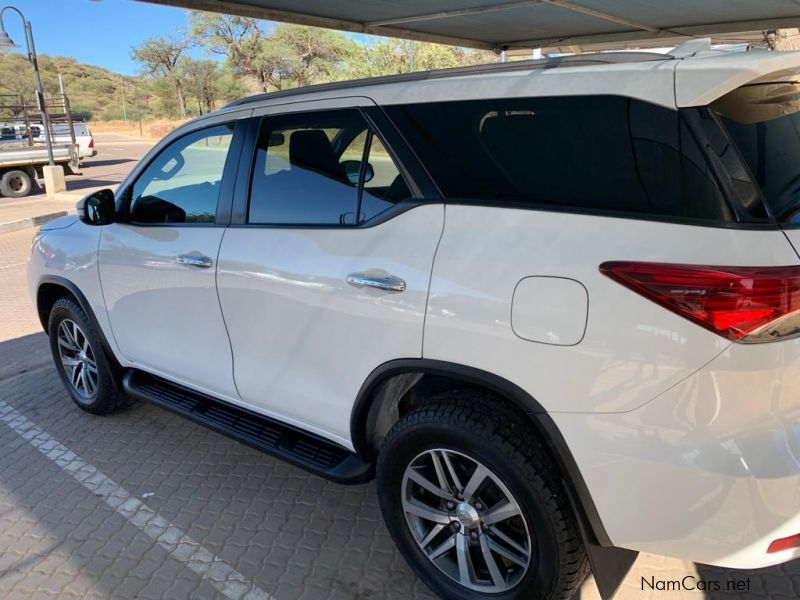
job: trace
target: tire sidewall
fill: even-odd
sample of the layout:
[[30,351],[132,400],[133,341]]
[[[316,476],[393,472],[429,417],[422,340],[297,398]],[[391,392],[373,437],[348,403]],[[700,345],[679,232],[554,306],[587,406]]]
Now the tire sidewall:
[[[0,192],[4,196],[14,198],[26,197],[32,190],[32,181],[30,176],[27,172],[20,170],[12,170],[4,173],[0,179]],[[23,185],[20,190],[13,190],[10,186],[10,181],[17,176],[22,179]]]
[[[559,571],[559,547],[556,534],[546,508],[547,498],[543,498],[540,490],[532,486],[525,479],[522,472],[504,452],[475,433],[440,424],[424,423],[407,427],[390,439],[382,449],[377,468],[379,502],[390,533],[407,561],[428,586],[445,598],[486,599],[549,598],[553,595]],[[531,563],[525,577],[513,588],[504,593],[490,594],[469,590],[455,583],[437,568],[420,549],[407,525],[401,499],[403,474],[408,464],[423,451],[438,448],[456,451],[475,459],[494,472],[503,482],[520,505],[531,539]]]
[[[83,311],[71,301],[58,300],[51,311],[48,323],[48,332],[51,352],[55,365],[64,385],[77,405],[90,412],[97,410],[103,403],[103,399],[114,393],[115,389],[107,358],[97,334]],[[88,340],[97,365],[98,375],[97,391],[91,399],[87,399],[76,391],[69,380],[61,360],[58,345],[58,328],[64,319],[69,319],[77,323]]]

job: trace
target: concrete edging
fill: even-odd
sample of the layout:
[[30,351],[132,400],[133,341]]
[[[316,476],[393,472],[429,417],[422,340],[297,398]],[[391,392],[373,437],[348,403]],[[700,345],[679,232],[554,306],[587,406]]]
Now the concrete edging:
[[0,234],[7,233],[41,225],[50,221],[67,215],[75,211],[68,211],[64,210],[21,219],[4,223],[0,223]]

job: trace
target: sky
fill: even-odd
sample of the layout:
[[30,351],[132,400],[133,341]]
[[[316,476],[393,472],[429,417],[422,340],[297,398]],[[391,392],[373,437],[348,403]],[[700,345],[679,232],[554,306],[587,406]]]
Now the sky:
[[[187,10],[129,0],[0,0],[0,7],[10,4],[21,10],[32,26],[37,53],[55,55],[72,56],[80,62],[101,66],[121,74],[132,75],[138,73],[140,66],[130,58],[130,48],[149,37],[172,34],[188,25]],[[24,47],[24,34],[19,17],[11,11],[6,11],[4,21],[7,32],[16,43]],[[203,54],[199,48],[189,52],[196,57]],[[370,36],[352,36],[362,38]]]

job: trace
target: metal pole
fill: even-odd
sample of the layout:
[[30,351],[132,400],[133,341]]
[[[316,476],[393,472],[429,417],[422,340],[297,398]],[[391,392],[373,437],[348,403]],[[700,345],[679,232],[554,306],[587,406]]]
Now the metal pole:
[[72,145],[76,145],[76,138],[74,130],[74,122],[72,118],[71,112],[67,95],[65,83],[61,74],[59,74],[59,80],[63,110],[67,121]]
[[49,120],[45,103],[43,87],[39,71],[38,64],[33,37],[31,24],[23,18],[29,54],[29,59],[33,65],[37,98],[41,112],[43,127],[47,133],[46,138],[49,166],[54,167],[55,163],[52,145],[51,133],[49,125]]
[[65,100],[66,94],[65,86],[63,76],[60,72],[58,76],[59,80],[59,84],[62,102],[62,109],[66,114],[67,109]]
[[143,137],[142,119],[142,115],[140,105],[138,86],[134,86],[135,95],[135,99],[137,112],[138,116],[139,128],[140,137]]
[[122,96],[123,118],[125,126],[127,126],[127,115],[126,104],[125,87],[125,83],[124,78],[121,77],[120,81],[121,83]]

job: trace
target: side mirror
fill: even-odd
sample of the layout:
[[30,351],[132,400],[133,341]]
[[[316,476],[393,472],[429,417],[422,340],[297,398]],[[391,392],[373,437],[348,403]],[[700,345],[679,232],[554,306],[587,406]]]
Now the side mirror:
[[[341,163],[345,170],[347,178],[352,184],[357,185],[359,181],[360,171],[362,162],[358,160],[346,160]],[[366,163],[365,177],[364,179],[365,183],[371,181],[374,177],[374,169],[370,163]]]
[[86,196],[78,203],[78,210],[82,220],[89,225],[105,225],[113,223],[116,210],[114,192],[109,189],[102,189]]

